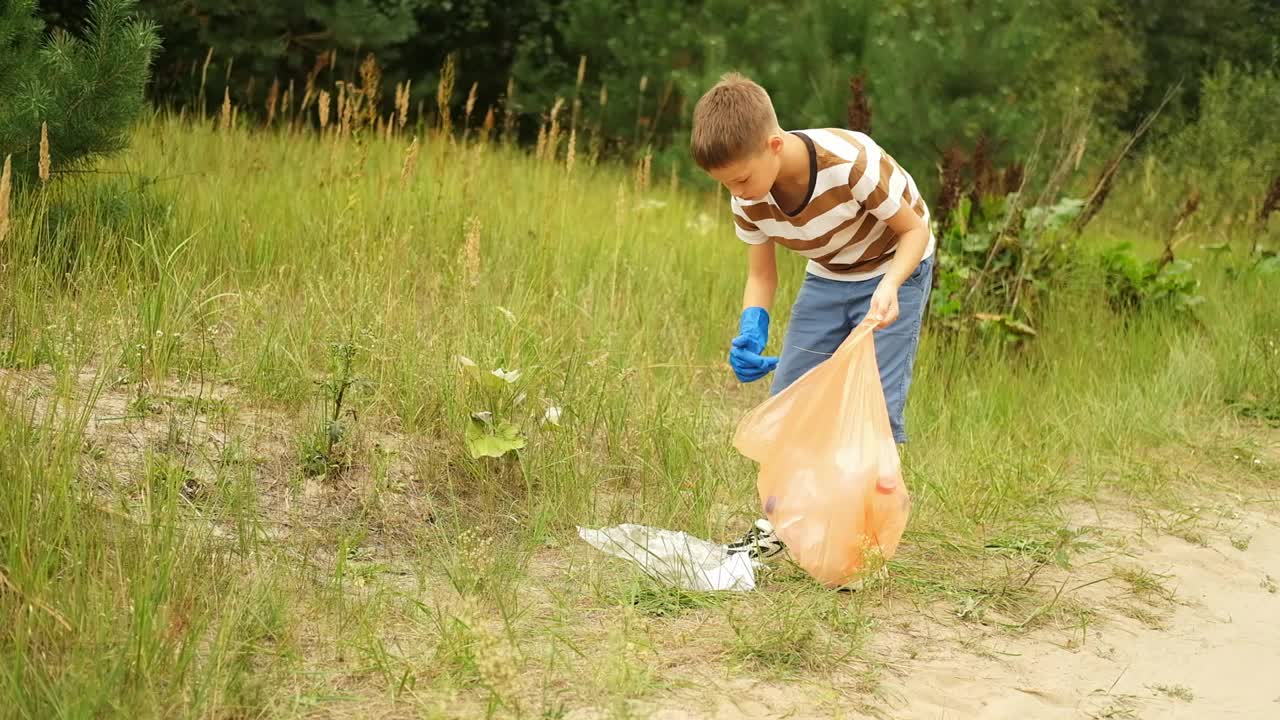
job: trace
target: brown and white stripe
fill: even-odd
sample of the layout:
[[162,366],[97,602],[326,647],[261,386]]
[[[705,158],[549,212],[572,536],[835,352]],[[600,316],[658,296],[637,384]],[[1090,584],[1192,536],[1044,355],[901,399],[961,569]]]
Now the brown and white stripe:
[[[898,245],[898,237],[885,222],[905,206],[910,208],[929,225],[929,211],[912,177],[866,134],[840,129],[815,129],[795,132],[808,146],[813,173],[806,203],[793,215],[779,207],[771,195],[755,202],[731,198],[737,234],[745,243],[756,244],[772,241],[809,258],[808,272],[831,279],[851,281],[870,279],[883,274]],[[935,241],[931,234],[925,257],[933,253]]]

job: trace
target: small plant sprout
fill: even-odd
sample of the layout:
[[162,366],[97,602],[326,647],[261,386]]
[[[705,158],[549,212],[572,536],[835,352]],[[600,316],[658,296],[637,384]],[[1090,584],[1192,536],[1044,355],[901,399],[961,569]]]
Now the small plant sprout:
[[501,457],[509,452],[524,448],[527,443],[515,425],[506,420],[494,420],[492,412],[472,413],[466,434],[466,443],[473,459],[484,457]]
[[464,373],[471,378],[483,410],[477,410],[470,415],[465,434],[466,445],[473,458],[490,457],[498,458],[526,446],[526,439],[514,420],[517,416],[517,411],[527,398],[527,393],[519,386],[524,374],[521,370],[498,367],[486,373],[476,362],[460,354],[457,359]]

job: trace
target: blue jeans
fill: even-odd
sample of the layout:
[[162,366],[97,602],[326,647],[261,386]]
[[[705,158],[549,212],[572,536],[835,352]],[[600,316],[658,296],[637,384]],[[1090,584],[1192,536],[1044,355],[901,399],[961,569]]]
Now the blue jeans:
[[[770,394],[777,394],[832,354],[866,315],[873,294],[880,281],[879,277],[863,281],[838,281],[807,274],[794,305]],[[907,442],[903,413],[911,378],[921,327],[931,285],[934,259],[933,254],[922,262],[899,290],[899,317],[890,327],[874,332],[875,351],[894,439],[899,443]]]

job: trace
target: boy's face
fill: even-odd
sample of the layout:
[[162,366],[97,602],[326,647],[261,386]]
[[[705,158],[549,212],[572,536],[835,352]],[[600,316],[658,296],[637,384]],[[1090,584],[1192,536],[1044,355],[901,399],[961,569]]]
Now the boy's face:
[[770,191],[777,178],[781,162],[782,138],[776,134],[771,134],[767,140],[764,147],[753,155],[707,171],[710,176],[719,182],[735,196],[743,200],[756,201],[763,199]]

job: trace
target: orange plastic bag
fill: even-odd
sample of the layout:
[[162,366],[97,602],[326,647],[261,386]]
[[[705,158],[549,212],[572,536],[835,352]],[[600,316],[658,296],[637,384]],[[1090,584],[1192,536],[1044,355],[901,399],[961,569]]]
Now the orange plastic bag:
[[898,450],[892,434],[874,350],[874,322],[862,322],[829,359],[815,367],[783,391],[753,409],[742,419],[733,442],[738,451],[759,463],[758,490],[764,512],[795,561],[816,580],[832,588],[852,583],[879,569],[894,554],[908,520],[911,502],[902,477]]

